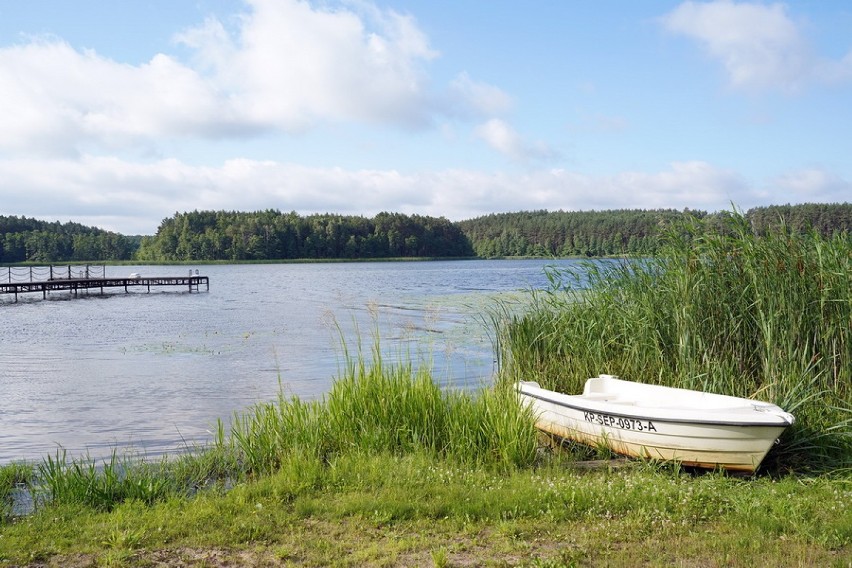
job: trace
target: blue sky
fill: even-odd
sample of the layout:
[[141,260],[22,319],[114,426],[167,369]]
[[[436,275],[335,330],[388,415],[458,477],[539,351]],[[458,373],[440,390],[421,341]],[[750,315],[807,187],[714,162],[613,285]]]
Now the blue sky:
[[366,215],[390,211],[465,219],[493,212],[541,209],[691,208],[711,211],[787,203],[851,201],[852,174],[852,4],[839,0],[787,2],[617,2],[394,0],[377,1],[211,0],[109,2],[105,0],[0,0],[0,214],[85,223],[129,234],[154,234],[161,220],[177,211],[209,209],[320,212]]

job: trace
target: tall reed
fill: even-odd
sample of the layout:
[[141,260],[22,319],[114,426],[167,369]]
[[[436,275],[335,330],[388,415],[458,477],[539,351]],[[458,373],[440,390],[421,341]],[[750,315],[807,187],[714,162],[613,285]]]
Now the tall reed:
[[550,291],[536,296],[533,308],[527,314],[503,319],[499,334],[505,376],[512,380],[531,379],[558,390],[579,393],[586,378],[606,372],[639,381],[683,387],[761,399],[776,403],[797,416],[797,422],[770,457],[787,467],[852,467],[852,238],[844,233],[827,239],[815,233],[797,234],[782,227],[763,236],[755,236],[744,217],[734,212],[720,231],[708,231],[697,221],[670,232],[659,256],[644,261],[588,264],[580,271],[552,270]]
[[396,454],[420,453],[467,462],[492,464],[498,467],[516,467],[531,464],[536,452],[535,432],[529,410],[520,407],[512,391],[504,385],[497,389],[484,388],[476,393],[440,389],[427,368],[413,369],[410,363],[384,364],[377,344],[369,365],[363,355],[347,359],[342,376],[336,379],[330,391],[322,400],[308,402],[281,396],[276,403],[260,405],[232,422],[230,436],[219,437],[218,447],[230,447],[249,473],[266,473],[275,470],[294,453],[328,462],[336,456],[351,454]]
[[30,483],[33,477],[33,466],[23,463],[13,463],[0,466],[0,523],[12,514],[14,507],[13,499],[16,490],[25,486]]
[[119,457],[116,451],[113,451],[109,460],[103,460],[100,466],[96,460],[85,457],[69,459],[65,450],[58,450],[54,456],[48,455],[37,467],[38,471],[34,490],[43,494],[36,497],[36,502],[48,502],[85,505],[99,510],[111,510],[116,504],[130,500],[138,500],[149,504],[175,493],[175,488],[163,468],[157,465],[134,461],[127,457]]
[[33,475],[33,467],[25,463],[11,463],[6,465],[0,466],[0,501],[6,499],[14,490],[17,486],[28,483],[31,479]]

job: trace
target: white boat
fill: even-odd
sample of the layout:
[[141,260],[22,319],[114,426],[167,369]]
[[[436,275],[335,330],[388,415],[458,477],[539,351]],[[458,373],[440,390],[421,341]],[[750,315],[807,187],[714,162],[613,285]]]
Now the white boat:
[[587,379],[582,395],[568,395],[542,388],[536,382],[518,382],[517,388],[521,401],[531,406],[535,416],[537,428],[552,435],[597,447],[604,446],[616,453],[644,458],[679,462],[684,465],[706,468],[722,468],[735,471],[752,472],[756,470],[773,444],[784,430],[794,423],[794,417],[774,404],[736,397],[626,381],[610,375]]

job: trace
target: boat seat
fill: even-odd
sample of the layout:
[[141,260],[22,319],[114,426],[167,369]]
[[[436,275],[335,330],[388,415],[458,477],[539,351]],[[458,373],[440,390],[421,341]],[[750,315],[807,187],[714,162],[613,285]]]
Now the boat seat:
[[588,394],[584,394],[581,396],[585,399],[596,401],[608,401],[614,397],[614,395],[609,393],[590,393]]
[[636,401],[629,399],[619,399],[617,394],[613,393],[592,393],[583,395],[582,398],[586,400],[604,402],[626,406],[636,406]]

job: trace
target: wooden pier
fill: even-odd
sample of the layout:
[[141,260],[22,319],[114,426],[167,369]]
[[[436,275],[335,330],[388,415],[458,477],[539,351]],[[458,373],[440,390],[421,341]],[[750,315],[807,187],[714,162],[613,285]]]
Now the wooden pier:
[[199,275],[146,277],[134,274],[127,277],[90,276],[88,268],[79,278],[69,270],[70,277],[52,277],[44,280],[12,281],[11,276],[7,282],[0,281],[0,295],[13,295],[16,303],[20,294],[33,293],[41,293],[45,300],[50,292],[68,291],[75,297],[82,293],[87,294],[97,290],[103,295],[105,289],[114,288],[123,288],[126,293],[130,293],[131,288],[145,288],[149,293],[152,287],[182,287],[189,292],[200,292],[203,285],[205,290],[209,292],[209,277]]

